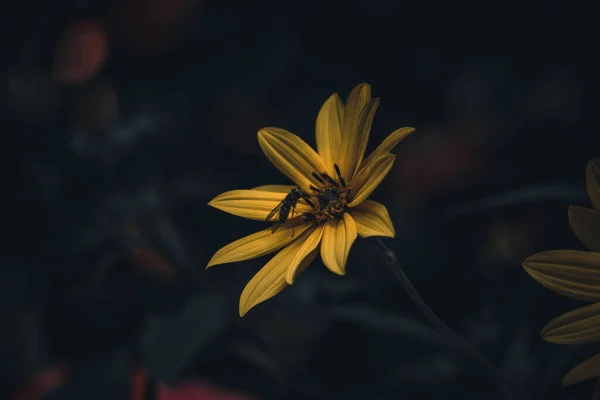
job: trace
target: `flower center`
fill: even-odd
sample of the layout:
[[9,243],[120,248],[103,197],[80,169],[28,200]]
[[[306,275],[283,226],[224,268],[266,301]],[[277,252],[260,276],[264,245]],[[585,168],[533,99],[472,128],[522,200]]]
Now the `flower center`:
[[338,218],[342,218],[344,212],[346,211],[349,200],[350,188],[342,176],[338,166],[334,163],[334,167],[337,175],[337,181],[331,177],[326,173],[321,173],[313,172],[312,175],[319,183],[319,187],[309,186],[313,193],[311,195],[318,200],[312,203],[312,211],[303,214],[306,221],[315,221],[319,224]]

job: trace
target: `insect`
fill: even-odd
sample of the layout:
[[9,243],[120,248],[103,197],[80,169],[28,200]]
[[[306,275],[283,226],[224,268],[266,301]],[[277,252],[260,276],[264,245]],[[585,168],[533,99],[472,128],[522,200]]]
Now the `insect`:
[[[293,188],[279,204],[267,215],[266,220],[268,223],[279,211],[278,220],[273,225],[271,232],[274,233],[282,224],[286,222],[291,210],[292,218],[297,204],[302,198],[309,206],[314,207],[308,195],[299,188]],[[292,237],[294,233],[292,229]]]
[[[312,185],[310,186],[311,190],[315,192],[319,200],[319,204],[321,209],[325,209],[329,206],[331,202],[339,198],[339,197],[342,192],[339,187],[338,183],[327,174],[323,172],[320,176],[314,172],[312,175],[322,184],[328,183],[331,187],[324,190],[318,189]],[[346,183],[341,174],[341,172],[337,164],[333,164],[339,181],[342,186],[342,188],[346,189]],[[347,193],[349,193],[349,189],[347,189]]]

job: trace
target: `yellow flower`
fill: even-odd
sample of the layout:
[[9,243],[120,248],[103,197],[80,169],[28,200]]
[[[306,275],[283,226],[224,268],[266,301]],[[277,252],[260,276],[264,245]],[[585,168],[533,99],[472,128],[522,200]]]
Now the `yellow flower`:
[[[293,182],[294,186],[274,185],[262,186],[247,190],[234,190],[219,195],[207,204],[224,211],[245,218],[265,221],[273,209],[282,205],[274,219],[276,225],[236,241],[220,249],[208,263],[207,268],[215,265],[252,259],[280,250],[250,281],[241,294],[239,312],[241,317],[254,306],[274,296],[293,283],[295,279],[316,257],[319,251],[326,268],[339,275],[344,275],[349,252],[357,236],[364,237],[377,236],[394,237],[395,232],[385,205],[367,199],[388,173],[396,157],[390,152],[401,140],[414,131],[414,128],[401,128],[390,134],[368,157],[364,158],[372,122],[380,99],[371,99],[370,85],[362,84],[353,89],[344,105],[337,94],[333,94],[323,105],[317,117],[316,126],[317,152],[296,135],[279,128],[263,128],[258,133],[259,145],[272,164]],[[289,194],[292,201],[282,202]],[[290,217],[281,219],[279,214]]]
[[[572,311],[553,319],[541,332],[542,337],[549,342],[561,344],[581,344],[600,341],[600,183],[600,160],[593,160],[588,164],[586,172],[586,184],[590,200],[594,209],[575,206],[569,207],[569,222],[575,234],[590,251],[557,250],[544,252],[531,256],[523,262],[523,266],[529,275],[545,286],[563,295],[576,299],[596,303]],[[587,379],[600,376],[600,353],[570,370],[561,383],[565,386]]]

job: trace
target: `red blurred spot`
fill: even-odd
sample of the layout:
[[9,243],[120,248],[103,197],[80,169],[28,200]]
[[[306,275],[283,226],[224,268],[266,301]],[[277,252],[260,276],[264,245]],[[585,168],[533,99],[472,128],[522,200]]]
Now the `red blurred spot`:
[[174,389],[168,389],[165,385],[161,384],[158,385],[157,396],[157,400],[251,400],[251,398],[247,396],[223,389],[217,388],[205,382],[189,382],[178,386]]
[[158,50],[171,44],[192,14],[191,9],[201,2],[197,0],[123,0],[118,3],[116,11],[118,23],[128,42],[136,48]]
[[470,169],[475,167],[477,161],[473,154],[473,146],[469,141],[461,138],[449,138],[439,137],[435,142],[414,150],[401,156],[397,162],[404,193],[416,199],[428,198],[457,186],[466,178]]
[[148,378],[145,370],[142,366],[132,373],[131,378],[131,400],[144,400],[146,395],[146,391],[148,382]]
[[78,85],[89,81],[93,76],[97,74],[104,64],[108,55],[108,41],[106,33],[103,27],[100,23],[87,21],[88,22],[80,22],[74,25],[66,31],[57,46],[54,59],[53,71],[54,79],[58,82],[65,85]]
[[66,382],[68,378],[68,369],[67,365],[63,363],[53,367],[48,368],[36,376],[26,384],[13,395],[12,400],[39,400],[49,393],[58,388]]

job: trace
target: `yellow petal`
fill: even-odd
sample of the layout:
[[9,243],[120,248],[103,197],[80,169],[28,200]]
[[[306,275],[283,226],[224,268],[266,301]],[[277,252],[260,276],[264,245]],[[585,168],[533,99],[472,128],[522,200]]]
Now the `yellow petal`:
[[391,152],[399,142],[415,131],[415,128],[409,127],[405,127],[396,130],[386,137],[381,143],[361,164],[361,168],[370,162],[374,156],[378,154]]
[[374,201],[366,200],[350,211],[356,223],[358,235],[363,238],[374,236],[395,237],[395,231],[389,214],[385,206]]
[[[315,229],[314,225],[312,229],[308,229],[293,242],[278,252],[250,281],[246,286],[243,291],[240,298],[239,310],[240,316],[244,315],[252,308],[258,304],[264,302],[282,291],[287,285],[285,277],[289,268],[299,271],[303,265],[301,262],[310,256],[312,252],[307,252],[302,255],[299,251],[303,248],[304,242],[314,233]],[[292,261],[298,265],[291,265]]]
[[[285,198],[286,193],[280,192],[274,192],[259,190],[234,190],[220,194],[207,204],[228,213],[245,218],[264,221],[269,213]],[[300,202],[295,209],[299,212],[305,212],[310,211],[310,207]]]
[[600,376],[600,354],[597,354],[574,368],[569,372],[566,375],[563,379],[562,384],[563,387],[577,383],[595,377]]
[[297,239],[310,225],[305,224],[300,225],[289,222],[280,227],[275,233],[271,233],[271,228],[266,229],[240,239],[225,246],[216,252],[209,262],[206,268],[216,265],[247,260],[260,257],[271,253],[279,249]]
[[595,210],[577,206],[570,206],[568,216],[569,214],[569,222],[574,233],[585,246],[590,250],[596,252],[600,252],[600,215]]
[[329,221],[324,227],[324,229],[321,246],[321,254],[323,262],[330,271],[339,275],[345,275],[346,271],[346,263],[351,248],[357,236],[357,228],[353,218],[349,213],[344,213],[343,219]]
[[301,260],[305,258],[307,254],[309,254],[316,250],[321,240],[323,233],[323,227],[319,226],[307,237],[302,246],[297,249],[297,253],[289,262],[289,267],[286,273],[285,278],[287,284],[292,285],[295,279],[299,274],[299,269],[301,266]]
[[342,144],[343,148],[339,165],[343,176],[350,180],[350,173],[354,170],[356,159],[351,159],[357,152],[358,142],[358,130],[357,130],[359,118],[363,109],[371,99],[371,89],[368,84],[363,83],[356,86],[349,95],[345,105],[344,114],[342,136]]
[[600,303],[596,303],[585,307],[580,308],[564,314],[550,321],[542,331],[541,334],[544,339],[549,342],[559,344],[583,344],[593,342],[600,341]]
[[320,173],[325,171],[325,166],[321,158],[310,146],[297,136],[283,129],[270,127],[261,129],[258,133],[259,145],[272,164],[297,185],[307,192],[310,192],[310,185],[318,185],[318,181],[310,174],[314,172]]
[[600,253],[568,250],[556,250],[541,253],[531,256],[522,263],[527,273],[543,285],[556,292],[575,299],[587,301],[600,301]]
[[352,201],[347,205],[350,207],[355,207],[368,198],[385,177],[391,168],[395,159],[395,155],[388,153],[383,153],[374,157],[371,162],[359,171],[356,176],[351,185]]
[[345,155],[347,158],[346,160],[350,169],[347,175],[349,180],[351,180],[360,166],[364,157],[366,150],[372,124],[380,99],[376,98],[370,101],[362,110],[357,123],[355,139],[357,143],[353,144],[350,144],[349,153]]
[[326,172],[331,176],[335,176],[334,164],[339,162],[341,146],[342,124],[344,112],[344,107],[341,100],[337,94],[333,94],[323,105],[318,115],[316,125],[316,141],[318,153],[321,157],[326,167]]
[[264,185],[256,187],[255,187],[250,190],[269,191],[267,192],[283,193],[288,194],[291,190],[295,188],[297,186],[289,185]]
[[593,206],[596,210],[600,211],[600,159],[594,159],[589,162],[586,168],[586,184],[588,195]]

